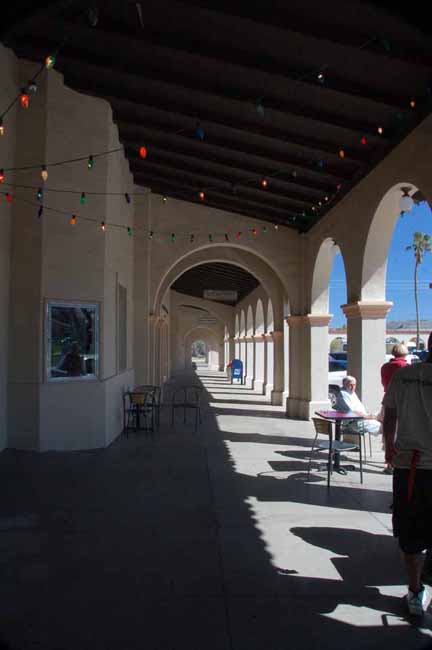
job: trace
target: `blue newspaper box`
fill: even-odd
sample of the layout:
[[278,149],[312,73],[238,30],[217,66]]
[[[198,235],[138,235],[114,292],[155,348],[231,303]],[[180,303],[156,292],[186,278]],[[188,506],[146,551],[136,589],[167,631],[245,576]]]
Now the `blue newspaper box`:
[[234,379],[239,380],[240,380],[240,383],[243,383],[243,362],[239,359],[234,359],[231,363],[231,382],[232,384]]

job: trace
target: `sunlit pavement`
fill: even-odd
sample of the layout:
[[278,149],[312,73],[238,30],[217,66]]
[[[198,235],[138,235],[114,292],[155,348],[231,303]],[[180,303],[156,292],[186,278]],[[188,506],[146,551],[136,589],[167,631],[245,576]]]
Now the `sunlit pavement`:
[[[199,368],[197,376],[181,377],[166,386],[165,401],[179,384],[199,383],[206,389],[201,427],[195,434],[191,412],[185,426],[180,412],[171,427],[169,406],[163,408],[160,432],[123,435],[107,451],[62,453],[3,452],[0,457],[3,490],[0,495],[1,628],[0,648],[59,650],[139,649],[152,650],[275,650],[383,648],[429,648],[432,614],[417,623],[406,618],[404,577],[397,547],[391,535],[391,477],[385,475],[380,440],[374,439],[373,458],[367,458],[363,487],[357,471],[333,475],[331,491],[327,491],[324,468],[316,457],[309,482],[306,472],[312,434],[311,423],[286,419],[281,408],[271,407],[265,398],[239,385],[230,385],[223,374]],[[356,464],[357,453],[346,457]]]

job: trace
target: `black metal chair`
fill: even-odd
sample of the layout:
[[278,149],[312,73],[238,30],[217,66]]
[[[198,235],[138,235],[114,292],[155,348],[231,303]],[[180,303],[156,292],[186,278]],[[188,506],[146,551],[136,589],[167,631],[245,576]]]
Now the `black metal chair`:
[[[310,478],[311,464],[314,451],[328,451],[327,470],[327,485],[330,489],[330,481],[333,470],[333,464],[335,453],[354,451],[359,451],[360,479],[361,485],[363,482],[363,473],[362,450],[361,439],[358,444],[339,441],[333,439],[333,429],[331,421],[318,418],[312,418],[316,434],[312,446],[309,460],[308,471],[308,479]],[[328,440],[322,441],[317,441],[319,435],[325,435]]]
[[[154,426],[152,400],[152,391],[144,390],[141,386],[139,390],[129,391],[123,394],[124,431],[127,437],[130,431],[138,432],[139,430],[154,431]],[[147,417],[151,416],[151,427],[147,426]],[[143,418],[145,423],[144,427],[141,426]]]
[[172,395],[171,406],[171,423],[174,424],[174,419],[175,409],[182,408],[183,410],[183,420],[186,424],[186,409],[190,409],[195,410],[195,431],[197,431],[198,425],[202,421],[201,416],[201,401],[203,390],[201,387],[193,386],[184,386],[186,387],[179,388],[174,391]]
[[364,424],[363,420],[349,420],[341,423],[341,432],[345,441],[345,436],[357,436],[359,440],[363,445],[364,455],[365,460],[366,458],[366,437],[368,434],[369,440],[369,455],[372,459],[372,438],[371,433],[366,430]]

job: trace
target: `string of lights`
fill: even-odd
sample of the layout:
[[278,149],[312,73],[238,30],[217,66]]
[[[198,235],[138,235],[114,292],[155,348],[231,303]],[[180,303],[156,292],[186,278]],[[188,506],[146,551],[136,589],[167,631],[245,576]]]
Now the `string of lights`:
[[[78,162],[87,161],[87,169],[93,169],[97,158],[110,155],[125,150],[122,146],[94,154],[90,154],[48,163],[41,163],[19,167],[8,167],[0,168],[0,183],[6,183],[7,174],[36,169],[40,169],[41,179],[44,184],[48,179],[49,168]],[[30,103],[30,94],[37,92],[37,79],[45,69],[49,70],[54,68],[59,52],[69,38],[69,33],[63,39],[57,49],[46,57],[40,68],[33,77],[0,115],[0,135],[5,135],[4,118],[18,101],[23,109],[28,110]],[[271,185],[271,180],[289,173],[291,178],[297,179],[297,170],[293,169],[289,172],[285,168],[273,171],[263,176],[255,174],[235,182],[230,183],[230,189],[233,194],[238,194],[240,188],[252,184],[258,184],[261,190],[268,190]],[[328,193],[322,198],[294,218],[314,216],[327,203],[333,200],[342,187],[342,183],[338,183],[332,193]],[[295,77],[295,81],[303,81],[309,78],[314,78],[321,85],[327,84],[331,78],[328,72],[330,66],[326,64]],[[201,203],[205,201],[209,193],[221,191],[221,187],[216,185],[207,185],[195,190],[197,197]],[[375,36],[364,41],[357,49],[364,49],[377,42],[388,52],[391,48],[390,43]],[[44,192],[76,193],[70,190],[58,188],[39,188],[21,185],[22,188],[37,190],[37,199],[41,200]],[[140,193],[107,193],[87,192],[81,192],[81,203],[85,204],[87,195],[123,195],[129,204],[131,197]],[[201,120],[197,119],[193,137],[201,141],[206,140],[206,133]],[[264,96],[260,96],[255,103],[257,112],[264,118],[265,112]],[[341,160],[349,158],[349,153],[343,145],[332,153]],[[325,169],[330,161],[325,157],[309,162],[321,169]],[[148,158],[149,148],[145,143],[138,147],[139,157],[144,160]],[[416,99],[412,97],[407,102],[407,110],[416,108]],[[191,128],[184,128],[174,132],[174,135],[191,133]],[[358,141],[363,147],[368,144],[368,138],[363,134]],[[381,136],[385,135],[383,125],[376,125],[376,133]],[[191,189],[182,193],[189,197],[195,191]],[[398,112],[398,118],[402,120],[403,114]],[[96,23],[90,22],[94,28]]]
[[68,217],[70,226],[76,226],[80,221],[98,224],[102,232],[104,232],[111,228],[123,230],[131,237],[135,231],[140,231],[151,240],[158,238],[167,239],[172,242],[176,242],[179,239],[184,239],[192,243],[203,239],[211,243],[215,243],[216,238],[226,242],[230,241],[244,239],[248,236],[253,239],[257,237],[259,233],[266,234],[272,230],[279,231],[279,225],[275,224],[271,226],[253,227],[233,232],[227,231],[214,231],[206,233],[201,231],[176,232],[140,228],[135,228],[103,219],[83,215],[76,212],[61,210],[48,205],[44,203],[40,204],[25,198],[1,191],[0,194],[4,196],[6,201],[10,203],[15,200],[31,206],[37,209],[36,213],[39,220],[44,215],[45,211],[56,213]]

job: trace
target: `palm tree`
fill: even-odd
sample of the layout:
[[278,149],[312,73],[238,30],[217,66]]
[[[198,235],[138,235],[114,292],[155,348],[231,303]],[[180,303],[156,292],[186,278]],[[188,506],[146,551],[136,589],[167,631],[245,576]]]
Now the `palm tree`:
[[414,232],[412,244],[406,247],[406,250],[413,250],[415,259],[414,280],[414,287],[416,310],[416,349],[419,349],[420,341],[420,320],[419,311],[418,288],[418,269],[423,260],[425,254],[432,251],[432,239],[430,235],[419,232]]

